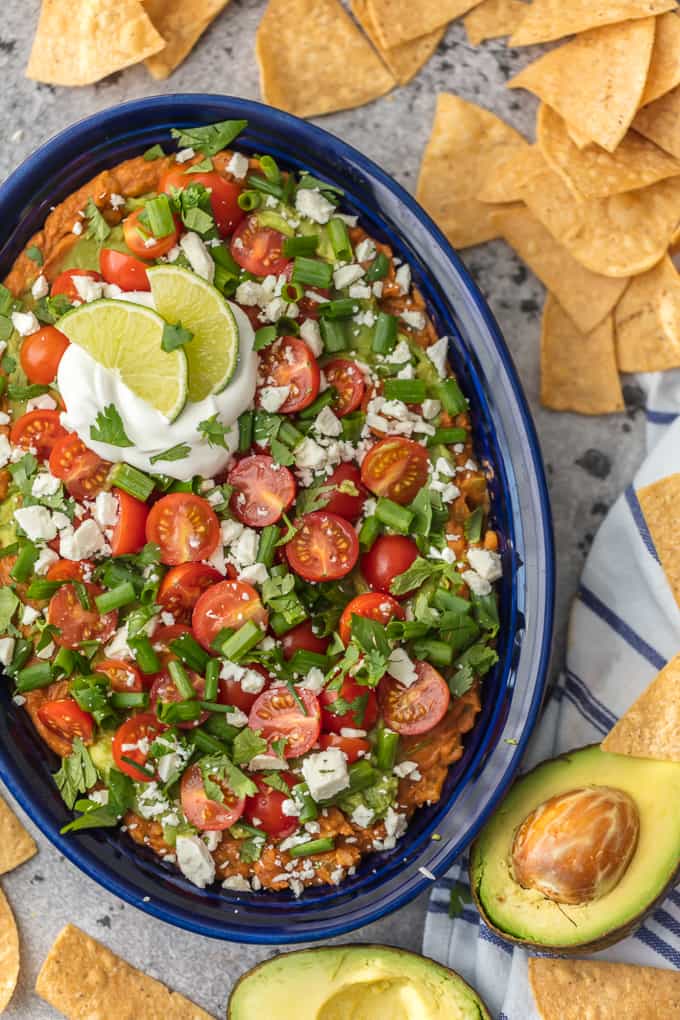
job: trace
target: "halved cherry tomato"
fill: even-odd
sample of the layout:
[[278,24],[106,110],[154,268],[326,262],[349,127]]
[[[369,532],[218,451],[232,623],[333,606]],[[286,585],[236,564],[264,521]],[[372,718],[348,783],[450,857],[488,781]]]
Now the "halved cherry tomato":
[[90,609],[83,608],[72,584],[65,584],[51,597],[47,613],[48,623],[59,629],[60,633],[56,634],[54,640],[60,646],[75,649],[84,641],[97,640],[103,643],[110,639],[116,629],[118,616],[117,609],[102,615],[96,610],[95,597],[103,592],[101,588],[89,582],[83,582],[87,593]]
[[361,468],[362,479],[367,488],[376,495],[386,497],[402,505],[411,502],[428,481],[429,457],[426,449],[414,441],[402,437],[382,439],[370,449],[363,461]]
[[113,757],[117,769],[139,782],[151,782],[156,778],[146,766],[148,755],[148,747],[158,735],[167,728],[152,713],[141,713],[126,720],[115,733],[112,744]]
[[50,581],[75,580],[83,580],[90,576],[94,565],[90,561],[84,560],[79,561],[63,560],[63,559],[54,563],[49,567],[45,578]]
[[65,295],[71,303],[81,302],[82,299],[74,282],[74,277],[86,277],[97,282],[101,282],[103,278],[100,273],[93,270],[79,269],[68,269],[59,274],[52,284],[50,292],[52,296],[60,295]]
[[40,460],[47,460],[57,440],[67,435],[66,431],[59,422],[60,414],[59,410],[34,410],[23,415],[11,426],[10,437],[12,445],[35,449]]
[[403,620],[405,615],[403,609],[395,599],[386,594],[370,592],[362,594],[352,599],[346,606],[340,618],[339,625],[339,634],[345,645],[350,644],[352,616],[359,616],[373,620],[385,625],[394,618]]
[[160,180],[159,191],[171,194],[176,190],[181,190],[192,184],[200,184],[211,191],[210,201],[217,228],[222,237],[231,234],[236,226],[242,221],[246,214],[238,205],[238,198],[242,190],[239,184],[227,180],[216,171],[191,173],[186,169],[176,167],[164,174]]
[[292,693],[285,687],[278,685],[269,688],[258,696],[249,714],[249,728],[261,731],[261,736],[270,743],[281,738],[286,740],[283,752],[284,758],[292,758],[300,756],[312,748],[318,739],[321,728],[321,712],[318,699],[312,692],[304,688],[298,688],[297,695],[305,707],[306,715],[300,708]]
[[108,679],[113,691],[122,693],[133,692],[142,692],[144,688],[141,673],[133,663],[121,660],[106,659],[100,662],[94,667],[94,672],[104,674]]
[[[150,692],[150,709],[156,713],[159,703],[166,704],[181,702],[183,698],[169,673],[164,669],[154,680]],[[205,679],[192,671],[187,669],[187,674],[199,700],[203,700],[205,685]],[[204,723],[209,716],[209,712],[203,710],[196,720],[173,724],[182,729],[192,729]]]
[[117,522],[114,527],[111,542],[112,555],[116,556],[136,553],[143,547],[146,541],[146,524],[149,513],[149,509],[146,503],[142,502],[123,490],[114,487],[112,491],[119,503],[119,513]]
[[166,611],[171,612],[177,620],[190,621],[192,611],[201,594],[212,585],[219,583],[222,579],[221,574],[214,568],[202,563],[188,563],[171,568],[165,576],[161,584],[157,601]]
[[[155,260],[166,254],[174,247],[177,242],[179,231],[176,223],[173,230],[170,234],[157,238],[147,232],[140,220],[142,209],[137,209],[126,217],[123,223],[124,239],[127,246],[133,254],[148,260]],[[151,243],[146,243],[147,239]]]
[[86,744],[91,742],[94,734],[94,720],[91,714],[82,710],[75,700],[71,697],[63,699],[45,702],[38,710],[38,717],[41,723],[49,729],[68,740],[78,737]]
[[52,325],[46,325],[24,339],[20,351],[20,361],[22,368],[30,383],[44,385],[51,384],[56,377],[59,364],[62,356],[69,345],[67,337]]
[[216,549],[219,541],[220,529],[218,518],[207,500],[192,493],[180,493],[165,495],[152,507],[146,522],[146,540],[160,545],[162,562],[168,565],[174,565],[207,559]]
[[416,660],[414,663],[418,680],[407,688],[392,677],[385,677],[380,686],[380,700],[385,722],[390,728],[403,735],[423,735],[439,723],[446,713],[450,702],[450,691],[444,679],[438,671],[427,662]]
[[305,342],[294,337],[284,336],[260,353],[260,376],[264,381],[263,387],[290,387],[289,395],[279,409],[279,413],[290,414],[297,413],[313,403],[319,393],[320,385],[320,371],[317,361]]
[[162,626],[155,629],[152,636],[152,643],[155,650],[165,651],[169,651],[170,643],[185,634],[190,634],[191,630],[188,626],[181,624],[172,624],[174,625]]
[[345,754],[350,765],[366,755],[371,750],[371,745],[368,740],[360,737],[349,737],[334,733],[322,733],[319,739],[320,747],[325,750],[329,748],[337,748]]
[[150,283],[146,272],[148,265],[133,256],[111,249],[103,248],[100,253],[100,267],[102,275],[107,283],[115,284],[125,291],[150,291]]
[[[296,303],[299,309],[298,322],[307,319],[319,320],[319,305],[326,302],[330,299],[330,290],[325,288],[305,286],[304,290],[304,294]],[[294,263],[290,262],[284,273],[288,281],[291,280],[294,268]],[[307,295],[318,295],[319,301],[315,300],[313,296]]]
[[[322,708],[322,723],[324,731],[339,733],[344,728],[357,728],[369,730],[375,725],[378,715],[378,701],[375,691],[365,686],[357,684],[350,677],[346,677],[339,690],[324,689],[319,697]],[[328,709],[340,698],[352,707],[342,714],[334,713]]]
[[236,823],[243,813],[245,804],[245,798],[237,798],[225,782],[216,777],[211,777],[220,787],[224,798],[222,802],[209,799],[206,794],[202,775],[199,766],[194,764],[183,774],[180,786],[180,794],[182,809],[190,824],[203,831],[223,831]]
[[281,639],[282,648],[284,657],[288,660],[299,650],[304,650],[324,655],[330,642],[330,637],[320,637],[315,634],[311,620],[307,620],[285,633]]
[[192,616],[192,626],[195,637],[206,650],[211,650],[211,643],[223,628],[237,629],[250,619],[264,629],[268,622],[269,614],[262,604],[257,591],[248,583],[236,580],[222,582],[211,587],[200,596],[194,608]]
[[285,552],[291,569],[305,580],[315,582],[337,580],[347,575],[353,568],[357,561],[359,553],[359,545],[355,530],[344,518],[322,511],[317,511],[306,515],[296,522],[298,529],[295,535],[285,547]]
[[239,266],[256,276],[279,275],[285,272],[290,260],[283,255],[283,247],[285,236],[273,228],[259,226],[256,215],[251,215],[238,226],[233,235],[230,245],[231,255]]
[[356,362],[343,358],[336,358],[324,366],[323,370],[329,385],[333,387],[338,393],[338,399],[333,408],[334,412],[338,417],[342,417],[356,410],[361,406],[365,391],[365,382],[363,374]]
[[[244,690],[238,679],[219,679],[218,703],[232,706],[247,714],[251,709],[261,691],[257,693],[250,693]],[[258,673],[264,678],[266,687],[274,680],[272,676],[261,664],[250,663],[247,668]]]
[[235,488],[230,501],[231,509],[242,523],[250,527],[264,527],[276,523],[295,500],[297,486],[294,477],[287,467],[277,464],[272,457],[262,454],[248,456],[238,462],[228,475],[228,483]]
[[[262,829],[272,838],[276,840],[281,840],[292,834],[297,828],[299,823],[297,817],[284,814],[282,807],[285,801],[292,799],[290,793],[286,794],[273,788],[260,776],[254,776],[254,781],[258,789],[257,794],[250,796],[246,800],[243,816],[248,823]],[[280,773],[281,777],[291,788],[301,781],[296,776],[290,773]]]
[[395,577],[407,570],[418,556],[418,549],[414,541],[408,537],[396,535],[383,535],[378,537],[371,548],[361,558],[361,570],[367,582],[373,590],[389,593],[391,584]]
[[69,433],[57,440],[50,454],[49,467],[51,474],[63,481],[70,495],[77,500],[92,499],[101,491],[107,480],[111,464],[101,458],[93,451],[87,448],[80,438],[74,433]]
[[[361,480],[361,475],[357,466],[349,462],[344,462],[337,467],[327,479],[324,484],[335,488],[325,509],[327,513],[336,514],[353,522],[357,520],[361,513],[368,494]],[[344,487],[351,490],[352,486],[357,494],[350,491],[342,491]]]

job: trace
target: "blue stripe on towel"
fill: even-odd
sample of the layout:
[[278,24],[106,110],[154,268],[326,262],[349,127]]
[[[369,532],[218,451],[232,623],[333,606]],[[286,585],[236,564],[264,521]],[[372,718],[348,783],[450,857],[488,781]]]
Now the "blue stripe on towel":
[[657,563],[660,562],[659,557],[641,507],[635,491],[632,485],[625,490],[625,497],[640,536],[647,550]]
[[679,416],[677,412],[646,409],[645,413],[647,421],[652,424],[663,425],[672,424]]
[[616,723],[617,717],[595,696],[590,688],[572,670],[567,670],[566,677],[566,684],[575,694],[584,705],[588,707],[591,717],[597,718],[599,727],[608,730]]
[[680,969],[680,953],[669,945],[655,933],[651,931],[644,925],[635,933],[634,937],[657,953],[673,965],[676,969]]
[[588,608],[629,644],[635,651],[653,665],[657,670],[661,670],[666,664],[666,660],[650,645],[642,638],[624,621],[608,607],[589,589],[582,585],[579,590],[578,597],[583,603]]

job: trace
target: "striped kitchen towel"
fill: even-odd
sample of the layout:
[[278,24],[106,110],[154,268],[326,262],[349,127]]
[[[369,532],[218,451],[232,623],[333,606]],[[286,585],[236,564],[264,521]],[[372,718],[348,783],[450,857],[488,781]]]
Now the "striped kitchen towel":
[[[680,370],[645,376],[647,429],[647,455],[631,487],[620,497],[601,526],[587,560],[569,623],[566,671],[554,689],[529,748],[525,763],[527,769],[544,759],[583,745],[599,741],[665,664],[680,651],[680,613],[660,565],[637,499],[636,490],[680,470]],[[478,991],[498,1020],[539,1020],[527,982],[527,953],[501,940],[483,924],[473,906],[467,906],[454,921],[448,915],[450,890],[458,882],[468,885],[467,859],[459,861],[447,876],[435,886],[428,907],[423,952],[460,972]],[[599,959],[680,969],[680,893],[675,890],[632,937],[597,955]]]

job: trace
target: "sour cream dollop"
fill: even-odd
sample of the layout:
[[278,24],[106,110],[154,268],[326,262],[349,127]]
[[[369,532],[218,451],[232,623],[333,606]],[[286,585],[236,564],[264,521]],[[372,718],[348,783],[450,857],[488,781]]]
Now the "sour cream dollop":
[[[195,475],[212,478],[224,469],[238,445],[237,419],[253,402],[257,379],[257,356],[253,349],[254,333],[248,318],[238,306],[230,303],[239,330],[239,360],[233,378],[224,390],[197,403],[189,402],[172,424],[156,410],[131,391],[116,372],[103,367],[78,345],[70,344],[60,361],[57,380],[60,393],[66,407],[60,420],[66,429],[76,432],[85,445],[104,459],[113,462],[123,461],[148,473],[165,474],[185,482]],[[89,435],[99,413],[113,403],[122,420],[126,434],[133,446],[121,447],[95,441]],[[231,426],[225,437],[226,447],[210,446],[198,429],[198,424],[216,414],[221,423]],[[151,457],[180,444],[186,444],[191,452],[181,460],[151,462]]]

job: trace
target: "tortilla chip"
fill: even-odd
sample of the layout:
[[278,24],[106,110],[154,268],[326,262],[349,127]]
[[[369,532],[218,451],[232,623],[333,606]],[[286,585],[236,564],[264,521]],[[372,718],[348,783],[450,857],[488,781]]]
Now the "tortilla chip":
[[395,80],[338,0],[270,0],[257,30],[256,51],[260,69],[262,97],[267,103],[302,117],[321,115],[366,104],[385,94],[395,86]]
[[518,46],[550,41],[598,27],[629,20],[645,18],[675,9],[675,0],[589,0],[533,0],[522,22],[509,41],[509,46]]
[[656,20],[656,28],[654,45],[647,80],[640,105],[645,106],[664,95],[680,84],[680,19],[675,12],[660,15]]
[[621,142],[638,109],[645,85],[654,41],[654,18],[649,18],[594,29],[579,36],[570,42],[549,52],[527,67],[507,83],[509,88],[524,88],[533,93],[581,132],[610,152]]
[[73,86],[90,84],[153,55],[165,47],[165,39],[157,32],[139,0],[100,0],[96,3],[81,4],[76,11],[71,0],[43,0],[39,21],[26,73],[29,78],[56,85]]
[[543,1020],[660,1020],[680,1015],[680,972],[628,964],[594,961],[538,958],[531,958],[528,962],[529,980],[538,1011]]
[[351,0],[351,11],[379,53],[383,61],[401,85],[407,84],[429,60],[437,48],[446,30],[445,25],[428,34],[388,49],[382,47],[375,28],[367,0]]
[[624,411],[624,403],[615,359],[613,321],[610,315],[589,334],[581,333],[557,301],[549,293],[543,312],[541,343],[541,401],[544,406],[560,411],[570,411],[593,415]]
[[514,152],[527,147],[525,140],[512,128],[491,113],[454,95],[442,92],[438,97],[432,132],[423,157],[417,189],[417,199],[435,220],[454,246],[462,248],[488,240],[498,235],[491,219],[495,206],[480,202],[476,194],[479,181],[484,180],[493,167],[509,158]]
[[381,48],[388,49],[437,29],[464,14],[477,4],[480,0],[419,0],[414,4],[413,0],[367,0],[369,9]]
[[538,146],[527,146],[513,150],[508,159],[492,167],[477,196],[482,202],[503,203],[522,202],[522,189],[536,173],[544,172],[546,165]]
[[204,0],[200,5],[188,3],[187,0],[143,0],[145,9],[157,29],[168,42],[163,50],[145,60],[147,68],[156,79],[165,79],[188,56],[204,31],[228,4],[231,0]]
[[493,39],[511,34],[518,26],[527,12],[527,4],[522,0],[485,0],[466,15],[463,21],[470,45],[477,46],[488,39]]
[[633,757],[669,761],[680,763],[680,654],[670,661],[621,718],[601,743],[602,751],[626,755]]
[[605,198],[577,202],[558,174],[550,170],[536,175],[521,189],[524,201],[558,241],[565,246],[576,259],[593,272],[615,277],[633,276],[646,271],[663,258],[680,218],[680,177],[671,178],[638,190]]
[[553,295],[581,332],[586,334],[592,331],[614,308],[628,284],[627,279],[615,279],[592,273],[572,257],[567,250],[556,242],[544,226],[524,206],[495,212],[493,219],[498,231],[528,265],[545,286]]
[[631,191],[680,174],[680,162],[634,131],[629,131],[615,151],[610,153],[593,143],[580,150],[570,139],[565,121],[549,107],[542,105],[537,118],[537,141],[545,160],[563,179],[577,199],[596,199]]
[[680,473],[675,473],[637,491],[638,499],[661,564],[675,599],[680,607],[680,544],[677,537],[680,532]]
[[166,986],[135,969],[98,942],[70,923],[58,935],[37,977],[36,993],[71,1020],[111,1020],[114,1011],[116,1020],[211,1020],[210,1015],[181,995],[171,992]]
[[4,894],[0,888],[0,1014],[4,1011],[11,999],[17,984],[20,964],[18,931],[11,908]]
[[576,146],[581,149],[593,143],[582,131],[572,125],[568,124],[567,127],[569,136]]
[[634,129],[680,160],[680,85],[670,92],[655,101],[638,112],[633,122]]
[[35,855],[37,851],[37,847],[33,839],[3,799],[0,797],[0,874],[5,874],[24,863]]
[[662,371],[680,366],[680,276],[670,257],[666,257],[646,273],[634,278],[616,308],[615,319],[617,360],[620,372],[643,372]]

